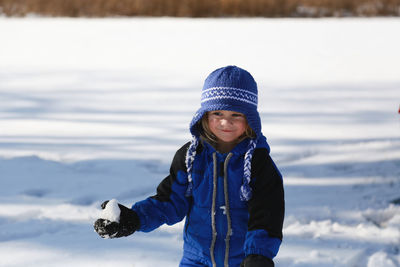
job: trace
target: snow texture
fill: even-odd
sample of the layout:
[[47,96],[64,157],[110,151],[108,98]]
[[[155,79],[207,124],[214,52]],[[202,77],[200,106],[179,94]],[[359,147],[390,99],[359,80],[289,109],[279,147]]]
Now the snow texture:
[[115,199],[113,199],[109,201],[105,207],[101,212],[101,214],[99,218],[108,220],[111,222],[118,222],[119,224],[121,210],[120,209],[118,205],[118,201]]
[[400,22],[399,18],[283,19],[212,19],[156,18],[71,19],[59,18],[0,18],[0,266],[12,267],[27,266],[133,266],[137,267],[178,266],[181,257],[183,222],[148,233],[138,232],[127,238],[104,240],[93,231],[93,222],[101,216],[100,204],[105,200],[116,198],[127,206],[155,194],[157,185],[169,173],[169,165],[176,150],[190,139],[188,124],[199,106],[202,83],[211,71],[222,66],[234,64],[249,70],[259,85],[259,108],[264,133],[271,147],[271,154],[283,174],[285,187],[286,209],[282,246],[275,260],[277,267],[400,267],[400,117],[399,113],[400,89]]

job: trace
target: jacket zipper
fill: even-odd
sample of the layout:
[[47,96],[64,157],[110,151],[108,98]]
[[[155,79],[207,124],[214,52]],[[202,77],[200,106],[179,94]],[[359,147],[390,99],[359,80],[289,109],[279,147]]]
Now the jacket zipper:
[[[216,207],[218,188],[218,181],[217,156],[215,151],[213,154],[213,188],[212,203],[211,216],[212,236],[212,240],[210,248],[210,254],[213,267],[217,267],[214,252],[217,239],[217,229],[222,235],[222,230],[224,226],[222,218],[218,220],[216,226]],[[224,262],[224,267],[228,267],[229,252],[230,244],[229,246],[230,238],[232,233],[230,215],[229,205],[228,179],[227,169],[228,163],[233,154],[229,153],[224,161],[223,168],[223,190],[222,192],[223,196],[223,200],[217,202],[225,202],[225,207],[223,212],[227,219],[227,229],[225,241],[225,248],[224,255],[225,253]]]
[[212,263],[212,266],[214,267],[218,266],[216,264],[214,252],[215,244],[217,236],[215,221],[215,210],[217,191],[217,177],[218,179],[217,171],[217,167],[216,152],[212,153],[213,159],[213,188],[212,199],[211,216],[212,236],[212,241],[210,247],[210,255]]
[[224,266],[227,267],[229,266],[229,261],[228,263],[229,257],[230,241],[230,237],[232,234],[231,222],[230,211],[229,198],[228,185],[228,181],[227,166],[229,161],[233,154],[229,153],[226,158],[224,164],[224,190],[225,210],[225,215],[227,219],[227,231],[225,241],[225,253]]

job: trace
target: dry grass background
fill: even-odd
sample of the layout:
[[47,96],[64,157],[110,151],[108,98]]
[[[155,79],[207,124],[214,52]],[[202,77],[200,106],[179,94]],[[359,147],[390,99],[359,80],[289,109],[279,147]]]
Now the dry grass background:
[[46,16],[89,17],[128,16],[166,16],[189,17],[251,17],[255,16],[266,17],[321,17],[334,16],[338,17],[349,16],[400,16],[400,0],[0,0],[0,13],[10,16],[24,16],[28,14],[37,14]]

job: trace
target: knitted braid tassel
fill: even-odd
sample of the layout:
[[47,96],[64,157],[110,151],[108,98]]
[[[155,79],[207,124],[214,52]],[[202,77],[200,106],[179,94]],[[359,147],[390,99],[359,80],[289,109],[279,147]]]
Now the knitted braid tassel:
[[255,149],[257,144],[257,140],[253,139],[251,139],[249,145],[248,144],[248,149],[245,155],[244,162],[244,172],[243,183],[240,189],[240,197],[241,201],[248,201],[251,199],[252,195],[252,191],[250,186],[251,176],[251,164],[253,153]]
[[192,196],[193,183],[192,178],[192,174],[193,162],[195,158],[197,146],[198,146],[198,142],[199,142],[197,137],[193,135],[192,138],[190,146],[188,148],[185,161],[187,169],[188,179],[188,186],[185,196],[188,197]]

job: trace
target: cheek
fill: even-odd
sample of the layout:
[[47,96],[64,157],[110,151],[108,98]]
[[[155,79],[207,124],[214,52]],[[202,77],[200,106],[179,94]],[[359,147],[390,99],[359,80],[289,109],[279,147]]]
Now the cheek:
[[238,121],[236,124],[236,128],[239,134],[241,135],[246,131],[247,125],[246,121]]
[[242,134],[246,131],[247,125],[246,123],[242,123],[238,128],[241,130],[239,130],[241,133]]
[[209,129],[213,132],[216,127],[218,123],[217,120],[213,119],[210,119],[209,117],[208,121],[208,125]]

